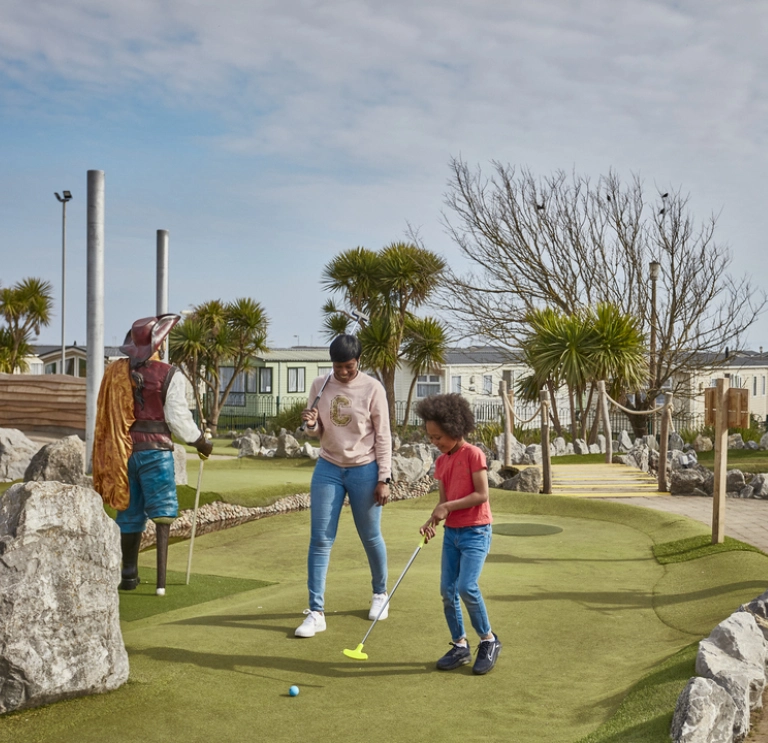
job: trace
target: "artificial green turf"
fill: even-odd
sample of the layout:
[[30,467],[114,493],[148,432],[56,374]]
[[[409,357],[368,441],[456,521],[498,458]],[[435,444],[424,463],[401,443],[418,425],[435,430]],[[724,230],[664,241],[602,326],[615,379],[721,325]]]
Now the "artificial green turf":
[[[202,479],[202,490],[218,494],[218,499],[248,507],[256,507],[269,505],[282,497],[308,491],[315,463],[309,459],[267,459],[242,458],[235,460],[209,460],[205,463]],[[195,474],[195,487],[197,482]]]
[[610,719],[591,734],[581,739],[578,743],[657,743],[669,741],[669,732],[675,705],[682,689],[690,678],[695,675],[695,665],[698,643],[692,643],[658,665],[653,671],[632,687]]
[[736,550],[752,551],[762,553],[759,549],[751,545],[726,536],[723,543],[717,543],[713,544],[711,536],[706,534],[693,537],[654,545],[654,555],[660,564],[666,564],[691,560],[713,554]]
[[[342,649],[356,647],[369,627],[370,575],[348,508],[344,510],[329,572],[326,599],[328,630],[307,641],[292,636],[306,604],[306,558],[310,514],[303,512],[270,518],[200,537],[195,544],[196,573],[275,583],[122,624],[131,663],[130,683],[107,695],[80,699],[0,718],[0,739],[60,741],[289,741],[330,738],[337,741],[368,740],[372,734],[395,743],[418,740],[548,743],[668,740],[668,719],[689,674],[679,653],[709,633],[716,623],[763,590],[768,557],[755,552],[730,552],[663,566],[653,557],[653,545],[703,534],[707,528],[688,519],[621,504],[493,491],[491,496],[496,525],[538,522],[562,528],[561,533],[531,539],[496,535],[481,580],[493,628],[504,644],[498,666],[486,677],[473,677],[468,666],[446,674],[435,671],[434,662],[449,646],[439,593],[440,544],[432,543],[421,550],[394,597],[389,619],[377,624],[364,646],[370,660],[358,663],[342,656]],[[418,531],[436,500],[432,497],[388,505],[382,519],[388,547],[391,587],[419,541]],[[184,572],[187,544],[170,546],[170,568]],[[155,560],[153,551],[140,555],[141,572]],[[302,688],[296,699],[286,693],[292,683]]]
[[[193,570],[190,575],[190,584],[186,585],[186,572],[166,571],[166,595],[161,597],[155,595],[157,574],[154,568],[143,565],[140,571],[141,582],[134,591],[120,591],[120,616],[122,621],[130,622],[170,611],[195,605],[243,592],[271,585],[271,582],[204,574],[199,573]],[[152,549],[151,554],[157,554]]]

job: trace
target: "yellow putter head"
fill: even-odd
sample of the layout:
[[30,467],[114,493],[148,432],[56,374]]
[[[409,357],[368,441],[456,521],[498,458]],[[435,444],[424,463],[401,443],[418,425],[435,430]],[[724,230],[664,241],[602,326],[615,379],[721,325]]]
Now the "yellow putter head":
[[364,646],[361,642],[354,650],[347,649],[343,650],[344,655],[351,658],[361,660],[368,660],[368,655],[362,651]]

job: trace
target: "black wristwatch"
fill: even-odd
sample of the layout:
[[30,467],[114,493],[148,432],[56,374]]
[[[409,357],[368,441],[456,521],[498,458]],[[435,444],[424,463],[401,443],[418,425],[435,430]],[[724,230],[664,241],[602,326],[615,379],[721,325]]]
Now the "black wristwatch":
[[390,479],[389,477],[382,481],[379,481],[381,485],[382,484],[386,484],[388,487],[391,483],[391,477]]

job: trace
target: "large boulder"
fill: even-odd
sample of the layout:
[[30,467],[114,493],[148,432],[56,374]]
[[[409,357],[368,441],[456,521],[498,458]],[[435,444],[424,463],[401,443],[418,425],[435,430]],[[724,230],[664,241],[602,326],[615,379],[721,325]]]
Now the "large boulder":
[[714,487],[714,477],[713,473],[703,466],[696,464],[689,468],[685,469],[673,469],[670,476],[670,494],[675,495],[708,496],[712,496]]
[[730,695],[713,680],[697,677],[692,677],[678,698],[669,734],[674,743],[731,743],[733,739],[733,729],[736,712],[735,705]]
[[[526,451],[526,446],[512,435],[510,436],[511,464],[521,464],[525,463]],[[495,442],[497,458],[503,462],[505,457],[505,434],[501,434],[495,438]]]
[[759,449],[764,450],[768,449],[768,433],[766,433],[762,435],[762,436],[759,443]]
[[561,456],[566,454],[567,450],[567,443],[563,436],[557,436],[551,443],[552,456]]
[[677,450],[681,451],[685,448],[685,443],[681,436],[677,432],[673,432],[669,434],[668,441],[668,451]]
[[40,447],[24,435],[21,431],[14,429],[0,428],[0,482],[7,482],[22,479],[28,466]]
[[275,453],[275,457],[282,458],[294,458],[302,456],[301,447],[297,440],[291,434],[282,430],[278,438],[278,444]]
[[12,486],[0,501],[0,694],[0,713],[43,705],[63,699],[117,689],[128,679],[129,667],[119,622],[120,536],[118,527],[105,513],[100,496],[91,489],[54,482],[30,482]]
[[68,484],[87,486],[88,482],[85,478],[85,444],[76,434],[45,445],[34,455],[24,473],[23,481],[56,481]]
[[692,448],[697,452],[705,452],[713,450],[714,446],[711,438],[698,434],[695,439],[693,443]]
[[431,445],[413,443],[402,445],[392,457],[392,479],[396,482],[404,482],[413,483],[418,481],[431,472],[438,450]]
[[258,434],[251,432],[245,434],[237,440],[238,444],[238,458],[249,456],[257,456],[259,453],[262,446],[262,437]]
[[509,479],[501,483],[500,487],[505,490],[525,492],[538,493],[541,491],[542,479],[541,471],[536,467],[529,467],[522,470],[516,475]]
[[747,487],[751,488],[751,496],[749,497],[764,499],[768,499],[768,475],[760,473],[762,474],[755,474],[749,482]]
[[741,434],[737,433],[728,436],[728,449],[744,449],[745,445]]
[[745,488],[746,484],[745,476],[742,471],[736,469],[727,471],[726,476],[726,491],[728,496],[733,497],[738,497],[741,491]]
[[764,638],[753,616],[746,612],[736,612],[716,626],[708,638],[700,642],[696,662],[696,671],[700,676],[714,680],[730,694],[736,706],[733,734],[735,740],[743,740],[749,730],[750,722],[750,711],[762,705],[762,696],[765,685],[765,671],[766,649]]
[[633,447],[633,443],[631,438],[626,430],[622,430],[619,434],[618,441],[618,447],[617,447],[619,451],[627,452]]
[[533,444],[526,447],[526,463],[531,464],[541,464],[543,459],[542,448],[540,444]]
[[574,449],[574,453],[578,455],[584,455],[589,453],[589,447],[585,439],[578,438],[573,441]]

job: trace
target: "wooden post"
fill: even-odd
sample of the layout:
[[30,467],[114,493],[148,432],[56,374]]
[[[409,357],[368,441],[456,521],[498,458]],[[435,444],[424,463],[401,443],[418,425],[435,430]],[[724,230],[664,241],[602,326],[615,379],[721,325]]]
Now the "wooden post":
[[499,384],[499,394],[501,397],[503,405],[504,427],[504,450],[503,459],[505,467],[511,467],[511,449],[512,423],[512,418],[515,412],[511,408],[507,393],[507,384],[505,380],[501,380]]
[[669,432],[669,426],[673,393],[666,392],[665,397],[664,408],[662,413],[661,422],[659,448],[658,473],[657,477],[658,484],[656,489],[660,492],[668,492],[667,477],[667,463]]
[[541,432],[543,483],[543,493],[548,494],[552,493],[551,455],[550,446],[549,413],[549,394],[546,389],[542,389],[540,393],[541,407]]
[[728,427],[728,391],[729,383],[728,379],[717,379],[716,384],[715,402],[716,408],[715,413],[714,474],[712,533],[712,544],[724,543],[725,509],[727,466]]

